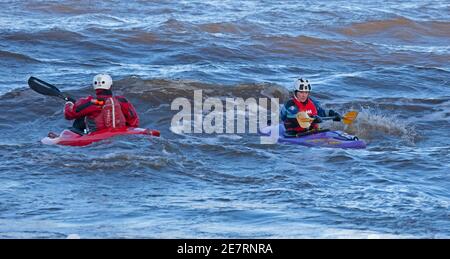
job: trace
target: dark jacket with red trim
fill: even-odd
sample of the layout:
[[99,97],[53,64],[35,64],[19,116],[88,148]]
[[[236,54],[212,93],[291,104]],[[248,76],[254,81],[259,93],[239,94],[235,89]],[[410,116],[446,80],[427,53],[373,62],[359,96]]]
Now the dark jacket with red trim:
[[310,129],[301,128],[296,118],[298,112],[306,112],[311,117],[317,116],[324,117],[326,116],[326,111],[320,106],[319,102],[313,100],[313,99],[309,98],[303,103],[296,99],[292,98],[285,103],[285,104],[281,109],[280,117],[283,122],[285,127],[288,134],[293,134],[319,127],[316,123],[312,123]]

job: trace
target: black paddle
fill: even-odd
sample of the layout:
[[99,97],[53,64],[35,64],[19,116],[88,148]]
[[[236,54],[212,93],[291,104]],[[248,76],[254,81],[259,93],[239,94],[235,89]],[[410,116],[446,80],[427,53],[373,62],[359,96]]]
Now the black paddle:
[[66,101],[70,101],[74,102],[76,100],[75,99],[63,93],[56,87],[50,84],[35,77],[31,76],[28,81],[28,84],[30,88],[39,93],[45,95],[58,97],[63,99]]

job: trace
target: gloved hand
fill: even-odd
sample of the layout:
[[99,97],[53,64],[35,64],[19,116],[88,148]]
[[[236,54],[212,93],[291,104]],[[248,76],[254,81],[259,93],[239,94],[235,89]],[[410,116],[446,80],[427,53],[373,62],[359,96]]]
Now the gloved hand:
[[330,117],[333,117],[334,115],[333,121],[341,121],[342,118],[341,115],[333,110],[329,110],[328,114],[329,114]]
[[311,118],[315,119],[311,122],[314,123],[321,123],[322,121],[322,119],[318,116],[314,116]]
[[67,96],[63,99],[67,102],[70,102],[74,103],[77,101],[75,99],[69,96]]
[[338,113],[333,120],[334,121],[338,122],[341,121],[342,118]]

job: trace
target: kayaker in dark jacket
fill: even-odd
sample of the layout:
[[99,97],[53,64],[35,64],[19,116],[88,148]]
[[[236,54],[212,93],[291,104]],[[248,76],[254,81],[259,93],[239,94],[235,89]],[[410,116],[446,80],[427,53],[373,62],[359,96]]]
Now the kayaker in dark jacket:
[[123,96],[113,96],[111,89],[113,82],[111,76],[104,74],[99,74],[94,77],[93,82],[93,87],[96,93],[96,98],[90,96],[82,98],[77,101],[67,100],[64,111],[64,115],[67,120],[75,120],[71,129],[73,131],[80,134],[84,134],[108,128],[135,127],[139,127],[139,118],[133,105]]
[[[294,136],[302,132],[319,128],[318,123],[321,123],[323,121],[319,117],[327,117],[325,116],[336,117],[332,120],[336,121],[340,121],[342,116],[333,110],[328,110],[328,113],[322,108],[318,102],[310,98],[311,86],[308,80],[300,78],[301,79],[297,79],[294,85],[293,97],[285,103],[281,110],[281,119],[283,122],[286,129],[285,135],[290,136]],[[310,118],[314,118],[314,120],[309,128],[302,128],[299,124],[297,120],[297,114],[300,112],[306,112]]]

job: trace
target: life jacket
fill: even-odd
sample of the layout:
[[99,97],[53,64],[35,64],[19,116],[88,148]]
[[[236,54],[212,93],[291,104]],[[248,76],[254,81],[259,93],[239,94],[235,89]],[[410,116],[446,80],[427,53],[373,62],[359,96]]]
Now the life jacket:
[[[298,99],[294,97],[292,99],[298,109],[298,112],[306,112],[310,117],[313,116],[317,116],[318,114],[317,109],[315,105],[309,97],[306,102],[302,103]],[[318,124],[315,123],[311,124],[310,128],[308,129],[302,128],[298,123],[296,119],[290,119],[289,122],[285,123],[286,131],[297,132],[305,131],[308,130],[313,129],[317,129],[319,128]]]
[[121,106],[119,101],[116,97],[110,96],[110,97],[92,100],[93,103],[101,107],[101,111],[96,116],[92,118],[86,117],[86,127],[88,132],[92,132],[108,128],[110,129],[115,128],[121,128],[126,126],[126,119],[122,111]]
[[309,97],[305,103],[300,102],[297,98],[293,98],[293,100],[297,107],[299,112],[306,112],[310,117],[313,116],[317,116],[317,111],[316,107],[310,98]]

